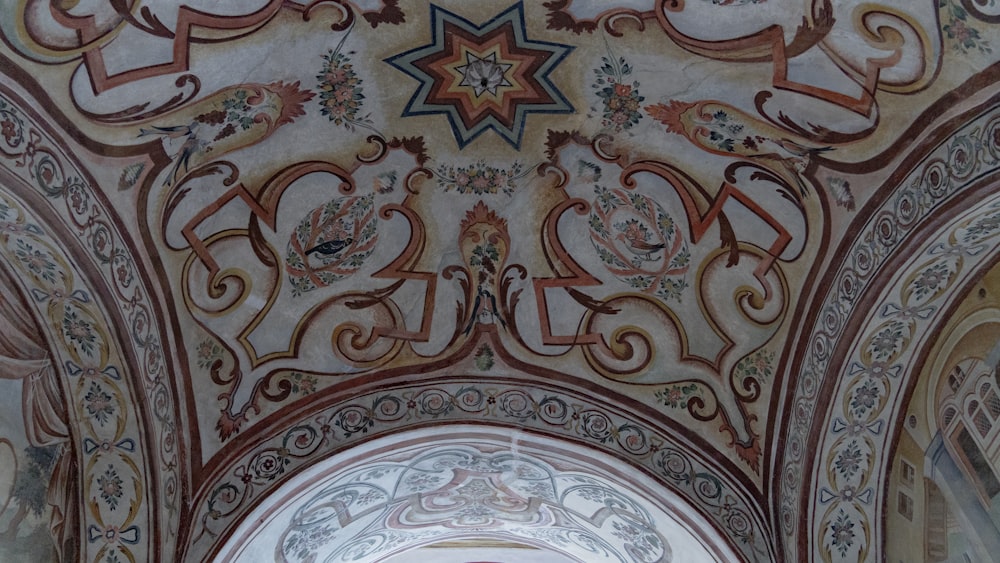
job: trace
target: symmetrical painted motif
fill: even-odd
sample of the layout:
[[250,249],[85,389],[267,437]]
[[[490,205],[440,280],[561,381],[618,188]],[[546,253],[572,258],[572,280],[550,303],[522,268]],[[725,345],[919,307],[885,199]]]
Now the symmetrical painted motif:
[[[389,462],[367,465],[338,478],[299,507],[274,548],[276,559],[290,562],[309,561],[321,553],[328,557],[358,560],[385,556],[419,538],[447,539],[450,534],[459,537],[470,533],[511,536],[522,540],[546,542],[582,559],[639,562],[672,561],[672,550],[656,529],[651,515],[635,500],[593,477],[558,471],[541,463],[508,453],[486,455],[466,447],[434,451],[407,462]],[[443,528],[448,530],[431,535],[426,532]],[[372,528],[372,517],[382,526]],[[337,506],[336,513],[330,513],[330,506]]]
[[[692,506],[744,560],[875,560],[881,551],[880,515],[886,460],[914,362],[949,304],[996,254],[993,174],[1000,162],[1000,118],[995,117],[999,4],[961,0],[849,3],[826,0],[579,0],[409,3],[396,0],[87,2],[19,0],[0,24],[0,147],[4,171],[4,258],[51,340],[67,409],[81,424],[69,441],[79,468],[81,553],[88,559],[200,559],[216,555],[243,518],[322,458],[405,429],[476,421],[543,434],[610,453]],[[375,515],[408,534],[522,525],[538,543],[609,525],[600,553],[622,560],[670,559],[641,514],[625,508],[604,520],[585,502],[551,503],[553,496],[515,488],[486,469],[496,452],[469,452],[472,470],[437,469],[443,482],[354,505],[364,494],[319,497],[290,523],[275,555],[304,561],[331,550],[346,556],[388,553],[353,529]],[[313,524],[330,502],[349,508],[334,527]]]
[[719,526],[748,561],[763,561],[772,558],[764,541],[763,515],[753,512],[745,493],[734,489],[718,478],[712,469],[685,453],[684,447],[668,435],[612,413],[602,405],[577,397],[559,398],[547,389],[526,386],[483,388],[471,380],[426,388],[410,387],[393,394],[373,393],[318,413],[309,421],[270,438],[232,464],[233,471],[216,477],[206,503],[199,510],[197,532],[189,557],[202,557],[214,538],[225,537],[225,532],[259,500],[309,462],[395,429],[399,431],[432,423],[441,425],[469,420],[510,425],[573,438],[637,464],[671,485],[671,490],[691,502],[708,508],[708,518]]
[[312,469],[307,480],[297,479],[272,494],[272,509],[242,523],[219,555],[239,559],[250,553],[269,552],[279,561],[337,558],[366,562],[410,554],[422,545],[472,538],[535,546],[571,560],[668,563],[681,557],[698,562],[733,558],[729,550],[710,547],[712,533],[705,528],[705,523],[673,512],[674,499],[644,490],[639,481],[628,484],[603,455],[592,456],[578,447],[556,448],[550,440],[509,434],[486,427],[461,425],[446,437],[427,430],[416,430],[370,441],[369,452],[339,454]]
[[937,239],[918,256],[918,261],[902,271],[905,276],[889,286],[896,291],[888,293],[879,304],[879,313],[868,318],[867,336],[852,355],[844,381],[836,391],[843,407],[835,411],[821,443],[827,473],[820,475],[813,507],[818,512],[812,533],[822,542],[817,546],[825,560],[867,560],[880,543],[881,524],[869,507],[878,502],[882,492],[873,479],[885,474],[887,460],[875,455],[879,446],[884,447],[885,435],[893,423],[888,416],[898,409],[898,398],[904,389],[896,381],[906,381],[907,362],[947,302],[948,288],[967,280],[981,262],[1000,251],[1000,200],[991,197],[977,212],[959,218],[956,225]]
[[417,80],[419,85],[403,112],[404,117],[432,114],[446,114],[460,149],[486,131],[491,129],[514,147],[520,147],[528,113],[570,114],[574,109],[548,76],[573,48],[567,45],[528,39],[525,25],[523,4],[519,2],[482,25],[477,25],[436,5],[431,5],[431,43],[386,59],[389,63]]
[[613,191],[597,186],[590,218],[591,238],[601,260],[616,277],[633,287],[661,298],[666,301],[673,299],[680,301],[682,291],[688,287],[685,277],[689,267],[690,254],[681,233],[668,213],[652,198],[639,194],[628,194],[619,188]]
[[374,195],[361,197],[337,198],[316,209],[300,222],[288,244],[285,266],[292,288],[293,296],[321,287],[327,286],[356,272],[375,249],[378,237],[374,205]]

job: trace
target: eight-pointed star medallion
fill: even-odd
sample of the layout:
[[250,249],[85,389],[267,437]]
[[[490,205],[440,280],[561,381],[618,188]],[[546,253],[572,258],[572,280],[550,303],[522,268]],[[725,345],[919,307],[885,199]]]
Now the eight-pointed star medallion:
[[519,2],[481,26],[431,4],[431,43],[385,59],[388,63],[416,79],[420,83],[403,112],[403,117],[444,113],[448,118],[458,145],[462,148],[488,129],[492,129],[513,146],[520,149],[527,113],[570,114],[575,110],[549,78],[550,73],[572,50],[571,46],[527,39],[525,29],[523,5]]

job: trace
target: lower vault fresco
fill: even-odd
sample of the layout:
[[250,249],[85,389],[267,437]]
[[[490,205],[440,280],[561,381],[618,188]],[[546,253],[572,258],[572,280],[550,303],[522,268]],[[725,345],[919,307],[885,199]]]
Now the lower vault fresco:
[[[123,561],[282,560],[396,559],[419,553],[550,553],[554,560],[681,561],[683,552],[718,561],[880,561],[903,552],[933,560],[991,552],[992,483],[980,465],[1000,474],[992,440],[987,389],[966,418],[915,411],[910,398],[929,396],[925,364],[947,356],[941,335],[979,290],[992,300],[988,274],[1000,255],[1000,121],[999,4],[967,0],[891,2],[661,0],[501,2],[375,0],[107,1],[11,0],[0,20],[0,468],[0,556],[54,560]],[[967,493],[903,478],[897,448],[913,467],[965,475],[983,512],[951,512],[965,542],[942,557],[940,533],[926,533],[922,549],[897,546],[899,530],[937,523],[919,513]],[[955,337],[967,354],[946,367],[991,378],[985,350]],[[994,309],[982,308],[976,326],[989,327]],[[911,415],[942,435],[905,423]]]
[[433,430],[409,432],[369,442],[361,448],[367,453],[346,463],[339,456],[332,456],[330,466],[340,469],[315,474],[309,481],[286,484],[281,501],[266,503],[270,508],[235,535],[240,538],[222,550],[224,560],[249,560],[261,552],[278,560],[301,561],[316,557],[362,561],[376,561],[419,545],[463,538],[511,538],[583,561],[707,561],[732,559],[732,553],[713,553],[705,544],[713,544],[711,526],[675,512],[676,507],[660,504],[664,500],[630,489],[612,469],[614,461],[552,441],[523,440],[515,433],[482,427],[454,426],[446,439],[435,438]]

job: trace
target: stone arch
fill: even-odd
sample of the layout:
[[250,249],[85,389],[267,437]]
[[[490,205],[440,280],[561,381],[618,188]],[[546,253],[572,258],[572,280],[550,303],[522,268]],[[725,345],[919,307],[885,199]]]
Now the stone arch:
[[[960,212],[922,243],[903,267],[893,272],[892,280],[885,284],[873,307],[866,311],[848,358],[843,362],[818,444],[809,516],[816,560],[866,560],[883,550],[882,517],[877,508],[884,505],[889,460],[876,454],[884,448],[891,448],[900,428],[899,420],[922,360],[922,351],[950,309],[997,257],[1000,229],[976,230],[976,225],[993,224],[1000,216],[1000,195],[995,194]],[[962,405],[960,411],[974,421],[983,402],[977,396]]]
[[220,561],[288,561],[333,560],[374,561],[452,542],[458,550],[479,542],[521,546],[522,554],[545,555],[556,561],[624,561],[649,562],[694,561],[735,560],[739,557],[709,521],[690,509],[686,502],[646,477],[598,451],[561,440],[485,426],[461,425],[444,434],[431,428],[401,432],[361,444],[319,462],[275,490],[241,520],[218,555]]
[[[789,396],[792,409],[787,428],[777,510],[778,523],[786,534],[785,553],[788,560],[859,561],[876,559],[884,547],[880,510],[885,504],[887,461],[879,452],[891,447],[900,427],[898,418],[926,352],[926,343],[951,309],[978,277],[996,262],[1000,243],[1000,196],[997,192],[993,139],[978,145],[973,155],[953,148],[980,133],[977,127],[992,126],[998,118],[996,106],[988,108],[932,147],[870,212],[849,246],[845,245],[841,266],[833,270],[814,325],[801,341],[805,353],[797,369],[797,387]],[[972,165],[957,176],[956,157]]]
[[171,558],[184,482],[178,444],[175,395],[164,356],[157,311],[130,246],[120,229],[120,222],[92,178],[72,155],[64,138],[17,96],[2,87],[0,104],[9,136],[0,157],[0,261],[9,270],[48,341],[51,359],[64,391],[78,477],[71,504],[85,509],[69,533],[77,544],[79,558],[137,560]]
[[252,439],[247,436],[237,456],[222,460],[206,479],[195,500],[186,558],[205,559],[215,557],[228,537],[281,486],[317,466],[323,466],[328,458],[361,447],[373,440],[419,430],[448,435],[459,425],[476,424],[500,429],[504,432],[523,432],[620,458],[618,465],[637,475],[646,475],[668,494],[683,499],[690,512],[708,520],[738,556],[734,560],[773,560],[766,530],[750,495],[724,471],[707,460],[691,455],[673,434],[613,410],[602,400],[536,382],[484,387],[476,376],[452,377],[447,383],[427,384],[415,382],[390,391],[373,391],[331,403],[308,405]]

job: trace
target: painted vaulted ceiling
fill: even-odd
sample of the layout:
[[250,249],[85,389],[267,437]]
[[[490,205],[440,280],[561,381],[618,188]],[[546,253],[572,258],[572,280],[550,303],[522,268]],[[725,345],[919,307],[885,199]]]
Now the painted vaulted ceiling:
[[[1000,540],[1000,438],[991,431],[1000,400],[990,401],[1000,320],[1000,228],[1000,4],[991,0],[565,0],[511,2],[371,0],[3,0],[0,33],[0,545],[9,560],[164,561],[883,561],[989,557]],[[935,543],[941,528],[959,540]]]

